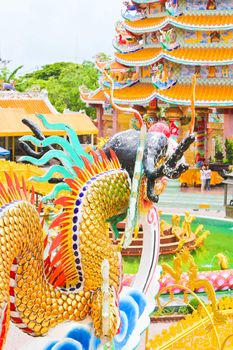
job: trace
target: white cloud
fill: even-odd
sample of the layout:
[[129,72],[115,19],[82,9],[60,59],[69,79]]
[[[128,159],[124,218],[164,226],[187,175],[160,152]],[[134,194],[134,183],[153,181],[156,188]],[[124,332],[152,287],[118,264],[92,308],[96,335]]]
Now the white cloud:
[[0,0],[1,10],[0,20],[1,24],[0,39],[1,58],[12,60],[11,66],[15,67],[20,64],[24,64],[24,70],[31,70],[38,66],[59,61],[71,61],[80,62],[86,59],[90,59],[97,53],[102,51],[113,55],[112,41],[115,31],[115,22],[120,18],[121,0],[22,0]]

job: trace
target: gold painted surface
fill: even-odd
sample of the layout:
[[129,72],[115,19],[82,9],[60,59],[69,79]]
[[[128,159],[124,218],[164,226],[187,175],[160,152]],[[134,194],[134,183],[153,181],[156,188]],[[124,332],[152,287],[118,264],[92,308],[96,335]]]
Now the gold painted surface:
[[45,171],[45,169],[34,166],[30,164],[26,164],[6,161],[1,159],[0,162],[0,183],[5,184],[6,184],[6,180],[5,173],[6,171],[13,179],[13,173],[17,174],[20,180],[23,176],[25,180],[27,185],[28,190],[29,190],[33,187],[35,192],[39,194],[44,195],[48,193],[53,189],[54,185],[47,183],[40,183],[28,180],[33,176],[40,176],[44,175]]
[[[163,291],[160,291],[157,300],[159,308],[158,315],[162,309],[175,299],[173,291],[176,287],[184,291],[184,302],[192,307],[188,301],[188,293],[198,301],[199,307],[191,314],[186,316],[185,319],[172,325],[171,327],[147,342],[146,349],[151,349],[162,350],[169,349],[173,350],[184,349],[217,349],[230,349],[233,344],[233,297],[224,297],[217,301],[213,286],[207,280],[199,279],[197,274],[198,268],[188,250],[185,247],[181,252],[174,257],[173,268],[166,264],[162,264],[163,271],[172,276],[175,280],[174,284],[166,287],[169,291],[170,299],[166,304],[162,306],[160,300],[160,296]],[[211,304],[206,305],[198,295],[194,293],[194,289],[203,287]],[[188,274],[189,279],[185,285],[181,285],[182,263],[189,267]]]
[[[9,136],[16,136],[33,135],[33,133],[28,126],[22,123],[22,119],[26,118],[36,123],[40,129],[43,134],[47,136],[52,135],[66,136],[66,132],[63,130],[58,130],[46,129],[40,119],[35,116],[37,115],[30,113],[25,113],[24,109],[16,108],[0,108],[0,121],[1,123],[0,136],[4,137]],[[77,135],[95,134],[99,133],[96,127],[90,118],[84,113],[74,113],[52,114],[49,110],[45,115],[47,120],[51,123],[66,123],[75,130]],[[4,100],[0,100],[0,107]],[[36,110],[37,113],[40,109]],[[22,99],[17,101],[23,101]],[[43,111],[39,112],[43,114]]]
[[[186,184],[189,186],[199,185],[201,184],[200,173],[200,169],[194,168],[190,168],[180,176],[179,181],[182,184]],[[211,180],[210,184],[214,186],[220,184],[223,180],[223,179],[219,174],[218,172],[214,171],[212,171],[211,176]]]
[[[70,182],[72,191],[69,195],[69,203],[65,206],[58,225],[61,237],[59,248],[62,252],[57,264],[47,266],[44,262],[44,235],[39,216],[34,205],[26,201],[27,193],[22,194],[14,181],[7,187],[0,189],[0,200],[2,205],[12,202],[10,206],[5,208],[0,218],[0,315],[5,306],[10,303],[9,284],[9,279],[12,263],[17,257],[17,266],[14,291],[17,316],[36,337],[47,333],[50,328],[66,320],[80,321],[91,315],[93,318],[96,335],[102,336],[102,329],[101,325],[102,311],[101,297],[102,275],[101,267],[104,259],[109,260],[109,298],[110,311],[109,315],[110,329],[109,334],[104,335],[110,342],[115,334],[119,324],[119,313],[116,304],[117,293],[119,292],[121,277],[120,262],[116,246],[112,245],[109,235],[109,225],[105,220],[124,211],[128,206],[130,191],[128,174],[120,169],[120,164],[115,156],[111,161],[103,158],[103,162],[98,159],[91,165],[87,165],[87,169],[80,170],[80,176]],[[76,266],[72,241],[73,233],[72,229],[73,217],[73,211],[79,192],[90,178],[101,173],[99,180],[92,180],[82,201],[82,214],[79,220],[79,248],[83,280],[79,275]],[[59,275],[59,265],[62,269],[66,278],[61,287],[74,287],[78,281],[84,284],[73,294],[69,290],[65,292],[53,285]],[[6,330],[9,328],[9,306],[6,312]],[[54,278],[54,272],[58,274]]]
[[[225,318],[225,322],[215,324],[216,329],[218,336],[219,342],[217,341],[209,318],[201,308],[189,315],[184,318],[184,320],[180,321],[173,325],[167,330],[163,330],[162,334],[158,335],[147,342],[146,349],[166,350],[191,350],[189,349],[196,350],[202,349],[209,350],[232,349],[233,345],[233,335],[232,331],[233,327],[233,313],[231,309],[222,309],[221,312]],[[213,318],[213,314],[211,306],[207,306],[211,318]],[[224,298],[219,300],[220,305],[224,304]],[[232,306],[232,300],[231,302],[231,308]]]

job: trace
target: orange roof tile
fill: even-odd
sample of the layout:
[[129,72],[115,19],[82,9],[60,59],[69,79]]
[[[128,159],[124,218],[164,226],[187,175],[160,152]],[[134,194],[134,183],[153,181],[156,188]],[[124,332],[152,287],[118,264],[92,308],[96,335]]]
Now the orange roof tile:
[[[151,83],[138,83],[134,85],[123,89],[114,90],[114,97],[116,100],[116,102],[123,103],[130,103],[136,101],[136,103],[139,103],[149,99],[150,100],[152,95],[155,93],[156,89]],[[106,93],[109,94],[109,93],[106,89]]]
[[117,69],[127,69],[130,67],[121,64],[117,62],[114,60],[110,66],[110,69],[114,69],[112,70]]
[[31,114],[38,113],[51,113],[51,111],[44,100],[34,99],[29,99],[31,98],[25,99],[1,99],[0,97],[0,108],[22,108],[24,109],[26,113],[33,113]]
[[147,18],[135,21],[127,21],[127,20],[124,22],[127,29],[133,32],[138,32],[139,29],[139,32],[149,31],[150,28],[159,27],[163,27],[167,17],[155,17],[153,18]]
[[156,48],[147,48],[134,52],[125,54],[119,53],[115,53],[116,60],[122,63],[127,63],[134,66],[141,66],[153,64],[162,58],[178,63],[185,64],[193,64],[207,65],[220,63],[221,64],[233,64],[233,52],[232,48],[194,48],[182,47],[172,51],[164,50]]
[[213,29],[216,27],[224,27],[223,29],[230,26],[232,29],[233,25],[233,15],[192,15],[190,16],[182,16],[175,18],[174,16],[172,21],[182,26],[186,26],[199,27],[200,29],[201,30],[208,27]]
[[[31,135],[32,131],[24,124],[22,122],[22,118],[27,118],[31,120],[37,124],[41,130],[46,136],[51,135],[66,135],[66,132],[63,130],[57,130],[47,129],[37,117],[33,114],[27,113],[22,109],[1,108],[0,111],[0,123],[1,127],[0,132],[0,136],[16,136]],[[71,126],[75,131],[78,135],[89,134],[97,134],[98,130],[97,129],[90,118],[84,113],[75,113],[53,114],[45,114],[48,121],[52,123],[57,123],[61,122]]]
[[[185,105],[190,105],[191,103],[192,88],[191,85],[185,84],[177,84],[169,89],[165,90],[158,90],[150,83],[139,83],[127,88],[114,91],[115,102],[122,104],[128,104],[132,103],[137,104],[145,104],[151,101],[152,99],[157,98],[166,102],[171,103]],[[233,85],[226,85],[222,86],[216,85],[196,85],[196,99],[195,106],[233,106]]]
[[186,61],[190,62],[206,64],[207,63],[214,63],[221,62],[222,64],[229,63],[229,64],[233,63],[233,49],[229,47],[207,48],[183,48],[185,47],[174,50],[167,53],[165,52],[166,56],[171,57],[174,61],[178,61],[182,63],[185,63]]
[[98,90],[85,93],[84,93],[80,91],[80,96],[85,103],[96,104],[101,104],[105,103],[107,99],[106,98],[104,91],[102,89],[98,89]]
[[94,100],[99,100],[97,101],[101,100],[105,101],[106,99],[105,94],[104,96],[104,92],[105,91],[101,90],[99,91],[95,94],[91,96],[91,99]]
[[[233,106],[233,85],[226,85],[222,86],[218,85],[196,85],[196,100],[195,105],[200,106]],[[186,105],[190,105],[191,101],[192,90],[192,86],[187,84],[177,84],[171,88],[167,90],[162,90],[156,92],[156,96],[163,101],[177,103]]]
[[178,27],[183,28],[194,30],[213,30],[213,29],[217,30],[233,29],[233,15],[199,15],[185,15],[177,17],[173,17],[169,16],[165,17],[147,18],[141,20],[135,21],[125,21],[125,25],[126,29],[134,33],[151,32],[162,28],[168,24],[171,24]]
[[159,48],[146,48],[134,52],[128,53],[122,54],[124,53],[115,53],[116,60],[121,63],[126,63],[136,65],[143,65],[147,64],[148,61],[150,65],[152,60],[154,62],[161,58],[160,56],[163,50]]

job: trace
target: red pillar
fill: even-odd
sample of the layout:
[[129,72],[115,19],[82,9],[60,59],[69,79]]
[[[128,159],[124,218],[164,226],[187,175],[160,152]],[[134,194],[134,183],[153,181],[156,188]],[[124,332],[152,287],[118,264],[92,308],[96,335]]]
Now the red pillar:
[[180,119],[178,118],[171,117],[169,118],[169,122],[170,126],[169,124],[171,135],[171,136],[176,142],[180,131],[179,128],[180,130]]
[[228,108],[230,109],[225,109],[224,118],[224,139],[227,139],[232,137],[233,123],[233,109]]
[[113,109],[112,120],[112,127],[113,135],[117,133],[118,129],[118,113],[116,109]]
[[101,137],[103,137],[103,112],[104,114],[103,110],[103,106],[102,105],[98,105],[96,108],[97,120],[98,136]]

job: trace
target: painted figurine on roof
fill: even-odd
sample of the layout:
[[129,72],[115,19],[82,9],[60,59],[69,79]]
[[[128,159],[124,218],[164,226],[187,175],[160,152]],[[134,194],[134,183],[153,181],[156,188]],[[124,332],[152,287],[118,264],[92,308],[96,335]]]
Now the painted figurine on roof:
[[118,32],[115,38],[114,43],[114,47],[121,52],[125,53],[126,52],[133,52],[141,48],[141,39],[139,35],[139,37],[134,35],[129,32],[123,27],[119,27],[117,31]]
[[216,4],[215,0],[208,0],[207,6],[207,10],[216,10],[217,7]]
[[[135,35],[128,31],[125,27],[124,22],[120,21],[117,21],[116,26],[116,33],[117,31],[116,39],[117,43],[121,46],[122,45],[127,45],[130,47],[123,49],[122,47],[123,53],[125,49],[127,53],[128,52],[135,51],[137,46],[139,49],[139,42],[141,38],[140,36]],[[120,47],[119,46],[119,51],[121,51]]]
[[172,72],[171,66],[163,63],[159,63],[159,64],[153,67],[154,72],[154,76],[152,78],[152,82],[157,89],[162,90],[167,89],[176,84],[177,81],[175,77],[173,77]]
[[16,90],[15,85],[16,87],[16,81],[12,80],[9,82],[0,81],[0,90],[7,91],[14,91]]
[[182,11],[179,9],[178,0],[167,0],[165,4],[166,11],[167,11],[170,16],[174,16],[175,17],[180,16],[182,15]]
[[[139,79],[139,74],[137,70],[133,68],[125,67],[120,68],[122,69],[116,68],[108,69],[110,75],[113,79],[114,83],[114,89],[121,89],[136,83]],[[101,82],[105,87],[109,88],[110,84],[108,80],[103,76],[101,78]]]
[[177,37],[176,32],[174,28],[170,28],[172,29],[166,31],[160,30],[160,42],[163,49],[171,51],[177,49],[180,45],[177,41]]
[[146,17],[146,7],[142,6],[144,5],[139,5],[134,3],[130,1],[123,1],[124,8],[122,11],[122,16],[126,19],[132,21],[134,21],[142,19]]

